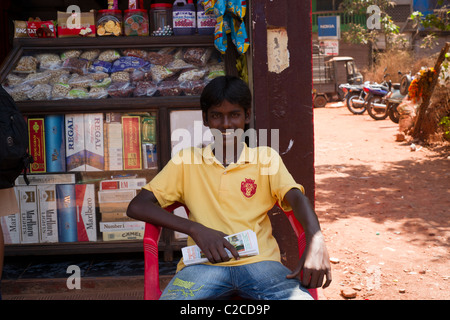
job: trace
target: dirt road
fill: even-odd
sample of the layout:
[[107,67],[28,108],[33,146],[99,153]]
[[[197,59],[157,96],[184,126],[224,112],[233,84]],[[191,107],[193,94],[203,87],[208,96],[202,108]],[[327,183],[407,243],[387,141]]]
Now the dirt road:
[[394,142],[398,126],[389,120],[375,121],[366,114],[359,116],[353,115],[344,107],[334,105],[314,110],[316,161],[316,211],[319,217],[332,260],[333,281],[330,287],[319,292],[322,299],[344,299],[342,292],[357,299],[379,300],[384,299],[450,299],[450,264],[449,255],[450,217],[450,149],[443,147],[431,150],[417,145],[415,151],[411,151],[410,143]]

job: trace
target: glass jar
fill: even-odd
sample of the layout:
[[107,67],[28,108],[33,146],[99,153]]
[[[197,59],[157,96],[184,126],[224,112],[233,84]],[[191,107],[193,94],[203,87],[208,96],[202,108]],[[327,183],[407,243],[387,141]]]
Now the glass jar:
[[151,5],[150,11],[150,15],[151,35],[154,36],[169,36],[173,34],[172,23],[172,4],[164,3],[156,3]]
[[97,36],[118,36],[122,35],[122,10],[107,9],[105,10],[99,10],[97,17]]
[[126,36],[149,36],[149,30],[148,15],[146,9],[131,9],[125,10],[124,17],[124,32]]

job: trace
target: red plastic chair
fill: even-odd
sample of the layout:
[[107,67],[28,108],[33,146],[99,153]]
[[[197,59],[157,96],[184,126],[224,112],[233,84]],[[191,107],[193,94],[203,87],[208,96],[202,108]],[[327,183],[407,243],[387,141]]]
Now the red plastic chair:
[[[144,248],[145,270],[144,277],[145,281],[144,288],[144,300],[158,300],[161,294],[159,275],[158,252],[158,243],[161,231],[161,227],[155,226],[149,223],[146,223],[144,238]],[[306,245],[306,241],[303,228],[299,222],[295,217],[292,211],[285,212],[298,239],[299,256],[302,255]],[[176,203],[164,209],[170,212],[183,205],[179,203]],[[309,289],[310,293],[315,300],[318,300],[317,289]],[[186,207],[185,207],[187,213],[190,214]]]

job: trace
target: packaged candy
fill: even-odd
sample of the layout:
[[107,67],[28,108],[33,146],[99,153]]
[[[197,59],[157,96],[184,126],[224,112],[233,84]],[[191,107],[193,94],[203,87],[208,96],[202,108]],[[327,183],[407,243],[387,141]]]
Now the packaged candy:
[[99,60],[97,60],[93,62],[89,68],[89,71],[92,72],[97,72],[110,73],[111,71],[112,63],[110,62]]
[[144,9],[131,9],[125,10],[124,19],[124,31],[126,36],[149,36],[149,23],[147,11]]
[[113,62],[111,70],[112,73],[117,72],[124,71],[131,72],[135,69],[141,68],[149,64],[149,62],[137,57],[131,56],[123,56]]
[[201,1],[202,5],[203,5],[205,14],[213,14],[214,12],[214,10],[215,0],[205,0]]

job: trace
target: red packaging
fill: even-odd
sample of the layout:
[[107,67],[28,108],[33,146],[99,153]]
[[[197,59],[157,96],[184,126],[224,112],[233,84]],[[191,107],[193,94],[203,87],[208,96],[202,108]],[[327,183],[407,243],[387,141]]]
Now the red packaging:
[[29,37],[34,38],[56,38],[56,29],[54,23],[51,21],[34,21],[32,22],[27,22],[27,32]]
[[45,143],[44,128],[44,118],[29,118],[28,121],[29,145],[29,153],[33,156],[34,162],[30,166],[30,173],[45,173],[46,171]]

